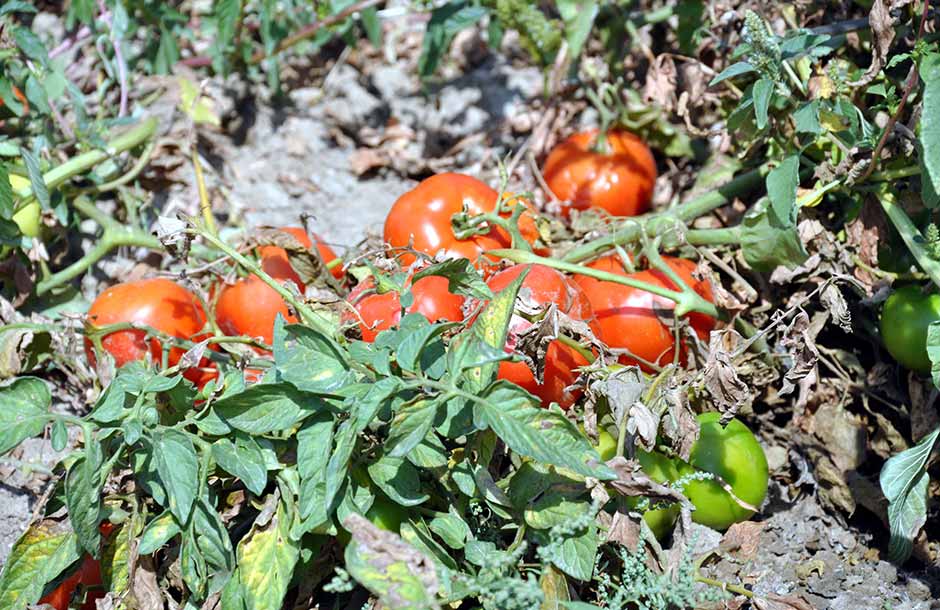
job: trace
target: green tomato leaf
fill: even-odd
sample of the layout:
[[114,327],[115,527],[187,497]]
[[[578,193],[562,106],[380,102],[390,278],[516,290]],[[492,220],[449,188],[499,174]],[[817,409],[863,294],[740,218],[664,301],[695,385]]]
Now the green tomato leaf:
[[51,395],[45,382],[35,377],[22,377],[14,380],[10,385],[0,388],[0,455],[8,452],[24,440],[42,433],[47,422],[51,417],[49,410],[51,403]]
[[467,542],[472,536],[471,531],[469,526],[454,506],[450,505],[448,513],[436,513],[428,524],[429,529],[441,539],[447,545],[454,549],[459,550],[464,548]]
[[617,478],[617,474],[605,465],[587,439],[559,410],[542,409],[538,400],[514,384],[498,380],[483,393],[484,401],[474,403],[474,415],[479,427],[489,427],[514,452],[554,466],[568,469],[582,475],[608,480]]
[[295,324],[284,326],[284,342],[275,341],[274,352],[276,367],[281,380],[291,383],[302,391],[317,393],[329,393],[349,383],[353,376],[345,351],[331,338],[308,327]]
[[913,539],[926,522],[927,506],[927,489],[929,477],[926,471],[928,460],[940,434],[939,427],[914,446],[888,459],[882,468],[879,479],[881,488],[888,502],[888,514],[890,530],[889,557],[892,561],[902,563],[909,558],[913,548]]
[[253,437],[237,432],[234,443],[228,438],[218,439],[212,446],[212,454],[217,463],[222,469],[239,478],[252,493],[261,496],[267,483],[267,470],[264,456],[260,447]]
[[257,518],[250,533],[239,543],[237,551],[238,570],[227,586],[238,586],[247,607],[259,610],[279,610],[283,605],[300,553],[298,543],[289,537],[290,526],[289,511],[280,503],[273,517],[266,516],[264,512]]
[[100,447],[94,439],[89,439],[84,452],[68,469],[65,485],[66,504],[68,508],[69,518],[83,548],[92,555],[97,555],[100,543],[100,535],[98,527],[100,518],[102,482],[100,473],[101,465]]
[[301,481],[299,497],[299,511],[302,518],[309,521],[312,528],[328,521],[328,507],[325,502],[326,488],[325,471],[330,458],[333,441],[333,419],[330,413],[319,413],[306,421],[297,435],[297,466]]
[[353,534],[353,541],[346,547],[345,556],[346,569],[353,578],[378,598],[382,606],[392,610],[425,610],[438,607],[436,600],[438,581],[434,562],[418,550],[395,536],[380,531],[363,517],[351,513],[344,522],[344,527]]
[[447,51],[453,39],[460,31],[475,25],[481,21],[488,13],[485,7],[471,5],[464,0],[452,0],[432,10],[430,19],[427,25],[422,43],[422,50],[418,65],[419,74],[422,79],[430,76],[436,71],[441,59]]
[[182,432],[171,429],[163,429],[153,436],[153,452],[157,472],[168,495],[168,507],[179,523],[186,524],[189,520],[199,487],[199,464],[197,455],[189,436]]
[[149,555],[161,548],[173,538],[181,532],[180,528],[171,511],[164,511],[147,525],[140,538],[138,546],[138,553],[141,555]]
[[935,387],[940,387],[940,322],[933,322],[928,326],[927,333],[926,351],[931,365],[931,376]]
[[75,533],[69,531],[68,526],[63,522],[48,520],[31,525],[13,546],[0,574],[0,607],[11,610],[23,610],[38,602],[47,583],[52,582],[70,566],[80,560],[82,549]]
[[327,404],[317,396],[298,390],[295,386],[288,383],[263,384],[253,385],[242,392],[222,398],[214,404],[213,412],[232,428],[256,435],[289,430],[312,414],[328,408]]
[[572,58],[578,58],[589,36],[599,9],[598,2],[594,0],[556,0],[556,6],[565,26],[565,35]]
[[38,158],[32,151],[21,147],[20,152],[27,170],[30,179],[32,191],[44,211],[51,209],[50,197],[43,178]]
[[927,171],[923,177],[924,181],[929,183],[933,193],[940,193],[940,53],[934,52],[925,56],[919,67],[919,74],[924,83],[924,96],[921,120],[920,142],[923,153],[921,158],[924,167]]
[[397,503],[407,507],[419,505],[425,502],[431,497],[427,494],[421,492],[421,483],[418,471],[411,463],[403,458],[384,455],[368,466],[368,473],[373,482],[390,498]]
[[441,276],[448,279],[448,291],[454,294],[480,299],[491,299],[494,295],[483,279],[480,273],[467,258],[459,258],[448,260],[428,266],[415,273],[412,279],[412,284],[425,277],[434,276]]
[[14,214],[15,204],[12,186],[9,178],[9,174],[5,163],[0,163],[0,219],[11,220]]
[[390,423],[389,434],[384,445],[386,454],[392,457],[405,457],[426,438],[438,414],[440,402],[436,400],[422,400],[408,404],[399,409]]
[[549,556],[551,563],[572,578],[582,581],[591,581],[595,564],[595,559],[601,540],[596,524],[591,524],[582,534],[565,538],[559,546],[552,548]]

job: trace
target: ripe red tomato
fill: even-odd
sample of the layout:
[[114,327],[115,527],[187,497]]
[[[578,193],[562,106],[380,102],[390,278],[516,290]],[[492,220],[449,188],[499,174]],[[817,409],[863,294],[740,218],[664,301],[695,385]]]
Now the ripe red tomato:
[[[88,311],[88,321],[96,327],[127,322],[132,322],[148,326],[174,337],[196,341],[200,340],[199,334],[205,326],[206,318],[200,302],[190,291],[167,279],[156,278],[119,284],[107,289],[99,295]],[[118,367],[135,360],[145,359],[148,355],[156,362],[162,362],[162,344],[156,337],[147,341],[145,330],[120,330],[102,337],[102,347],[112,355]],[[198,384],[207,381],[216,374],[208,360],[204,359],[200,366],[189,369],[183,376]],[[181,348],[173,347],[168,354],[168,366],[176,365],[185,351]],[[94,348],[90,340],[86,339],[85,350],[89,363],[95,365]]]
[[83,565],[73,574],[64,580],[54,589],[48,594],[39,600],[38,604],[47,604],[51,606],[56,610],[67,610],[72,597],[82,577]]
[[[402,311],[399,292],[393,291],[380,294],[374,292],[374,283],[370,277],[361,283],[352,291],[347,299],[358,312],[358,316],[349,311],[343,313],[343,322],[358,322],[363,341],[373,342],[380,331],[396,326],[402,317]],[[448,292],[448,280],[440,276],[430,276],[419,279],[411,288],[414,300],[406,313],[420,313],[431,321],[443,320],[457,322],[463,320],[462,306],[465,298]]]
[[[257,276],[252,275],[225,286],[220,291],[215,307],[216,318],[220,328],[225,335],[259,337],[269,345],[273,340],[273,325],[279,312],[288,323],[295,323],[299,320],[292,314],[281,296]],[[263,246],[258,249],[261,268],[274,279],[283,282],[292,281],[302,293],[306,287],[291,265],[286,250],[276,246]],[[314,245],[304,229],[297,227],[285,227],[278,229],[293,235],[308,249]],[[335,253],[315,234],[316,246],[322,259],[327,263],[337,258]],[[339,265],[331,270],[334,277],[342,278],[344,274]]]
[[[593,308],[596,320],[596,331],[601,339],[611,347],[629,350],[634,355],[648,362],[664,365],[673,361],[675,354],[675,339],[672,326],[661,321],[659,315],[670,316],[675,306],[675,302],[645,291],[610,282],[601,281],[582,275],[576,275],[575,280],[582,288]],[[665,274],[658,270],[650,269],[628,274],[616,255],[608,255],[588,264],[592,268],[613,273],[675,290],[679,289]],[[692,275],[696,264],[684,259],[664,257],[665,262],[676,271],[681,278],[701,296],[710,302],[714,301],[711,285],[706,281],[695,280]],[[704,339],[715,325],[715,318],[696,312],[686,316],[698,336]],[[625,355],[619,359],[624,364],[643,364]],[[680,362],[684,359],[684,344],[680,348]]]
[[[580,392],[567,390],[578,378],[578,368],[589,364],[588,360],[574,348],[554,339],[548,346],[545,356],[543,382],[539,384],[530,368],[523,362],[500,362],[498,377],[513,382],[541,399],[543,407],[555,402],[567,410],[577,399]],[[494,275],[487,284],[494,293],[503,290],[528,266],[529,271],[520,289],[520,294],[527,294],[529,298],[542,305],[554,303],[560,311],[577,320],[593,321],[593,312],[585,294],[576,284],[554,269],[543,265],[523,265],[519,264],[508,268]],[[523,317],[514,314],[511,320],[506,350],[511,352],[515,346],[519,334],[533,325]]]
[[634,134],[621,130],[607,131],[606,143],[609,152],[604,153],[591,150],[597,140],[598,130],[594,129],[577,133],[558,145],[550,152],[543,169],[544,179],[551,190],[561,201],[570,202],[561,209],[565,217],[574,209],[601,208],[615,216],[634,216],[647,211],[650,207],[657,172],[655,160],[648,146]]
[[[448,258],[467,258],[476,263],[485,250],[511,247],[511,238],[504,230],[494,227],[489,233],[460,240],[453,234],[452,217],[463,210],[465,205],[470,214],[490,213],[495,209],[499,196],[497,192],[482,182],[469,176],[455,173],[444,173],[427,178],[413,189],[400,197],[391,208],[384,225],[384,241],[394,248],[407,247],[410,243],[414,249],[432,255],[442,250]],[[539,237],[534,217],[525,213],[520,220],[520,229],[524,238],[531,244]],[[416,257],[408,252],[400,255],[401,262],[406,265],[411,264]]]
[[[276,279],[288,279],[292,281],[303,291],[304,285],[290,264],[287,251],[276,246],[263,246],[258,249],[258,253],[261,260],[262,269]],[[330,246],[323,242],[322,238],[314,233],[312,242],[310,237],[302,227],[280,227],[278,230],[291,234],[305,247],[309,249],[315,246],[324,263],[328,264],[338,258]],[[330,270],[333,276],[341,280],[344,275],[341,265],[337,265]]]
[[[215,305],[216,318],[220,329],[224,334],[231,336],[246,335],[252,337],[259,337],[268,344],[272,344],[274,322],[279,312],[288,323],[297,323],[297,319],[289,310],[282,297],[273,289],[255,275],[237,280],[234,284],[223,286]],[[285,278],[275,277],[280,280]]]

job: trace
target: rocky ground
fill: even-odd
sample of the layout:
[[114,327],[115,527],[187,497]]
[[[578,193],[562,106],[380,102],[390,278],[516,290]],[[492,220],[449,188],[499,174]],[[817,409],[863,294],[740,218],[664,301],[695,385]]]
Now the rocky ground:
[[[339,250],[380,234],[383,218],[395,199],[415,183],[415,179],[432,171],[453,170],[494,177],[498,162],[523,143],[533,122],[531,115],[543,86],[541,72],[483,52],[455,68],[449,78],[435,85],[420,85],[407,62],[393,60],[386,49],[343,56],[305,87],[303,73],[286,99],[245,98],[227,83],[214,83],[225,127],[201,143],[210,165],[210,187],[226,196],[227,206],[217,201],[217,214],[248,226],[295,224],[301,212],[312,215],[314,229]],[[887,531],[863,510],[847,522],[823,510],[811,484],[807,493],[794,500],[772,500],[755,527],[724,537],[699,527],[699,549],[718,551],[706,571],[714,577],[732,583],[743,582],[759,594],[802,595],[818,610],[926,610],[940,607],[940,570],[915,566],[911,572],[881,560],[886,547]],[[48,441],[32,440],[21,446],[10,460],[0,461],[0,566],[31,516],[31,510],[48,485],[49,471],[59,456]],[[184,178],[156,197],[165,207],[192,207],[193,182]]]

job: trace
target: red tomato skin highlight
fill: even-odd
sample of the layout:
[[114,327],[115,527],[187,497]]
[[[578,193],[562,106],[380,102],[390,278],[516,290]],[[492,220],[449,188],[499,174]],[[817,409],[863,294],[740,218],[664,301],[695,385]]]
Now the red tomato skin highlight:
[[[670,315],[676,304],[672,301],[645,291],[576,274],[575,280],[584,291],[594,310],[598,336],[610,347],[626,349],[643,360],[663,366],[674,361],[676,347],[672,327],[662,322],[656,312]],[[627,274],[617,255],[607,255],[587,265],[591,268],[616,274],[675,290],[679,289],[662,271],[650,269]],[[696,266],[691,260],[663,257],[667,264],[704,299],[714,303],[712,287],[707,281],[697,280],[691,275]],[[687,316],[697,335],[705,340],[716,323],[715,318],[696,312]],[[623,354],[619,360],[626,365],[638,364],[649,373],[652,369],[642,362]],[[680,346],[680,364],[685,362],[685,344]]]
[[608,153],[602,153],[592,150],[599,133],[596,129],[576,133],[558,145],[550,153],[542,170],[547,185],[557,198],[569,204],[562,206],[562,214],[567,217],[572,209],[583,210],[590,208],[600,208],[615,216],[633,216],[641,214],[650,209],[657,172],[655,160],[648,146],[638,136],[623,130],[609,130],[606,135]]
[[[88,321],[95,326],[104,326],[118,323],[131,322],[149,326],[177,338],[199,341],[206,319],[201,303],[190,291],[167,279],[157,278],[118,284],[107,289],[97,297],[87,314]],[[144,330],[120,330],[102,337],[102,347],[113,356],[117,367],[135,360],[147,359],[148,354],[156,364],[162,361],[162,344],[156,337],[148,341]],[[216,375],[208,360],[204,359],[200,366],[187,370],[183,376],[199,384]],[[168,366],[176,365],[185,351],[175,346],[168,354]],[[85,339],[85,350],[89,363],[95,365],[94,349],[90,340]]]

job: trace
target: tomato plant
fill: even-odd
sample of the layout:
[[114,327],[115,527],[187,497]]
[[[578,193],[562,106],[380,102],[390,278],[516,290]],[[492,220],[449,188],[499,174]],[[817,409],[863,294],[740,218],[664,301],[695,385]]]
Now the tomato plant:
[[[499,378],[515,383],[541,399],[543,407],[555,402],[567,410],[577,399],[581,392],[568,389],[577,379],[579,367],[586,366],[590,362],[579,349],[555,339],[549,343],[544,356],[542,382],[537,380],[531,368],[524,362],[502,361],[499,366]],[[593,321],[593,313],[589,302],[581,289],[572,281],[559,272],[543,265],[523,265],[519,264],[508,268],[496,274],[487,282],[491,290],[499,292],[516,279],[523,270],[529,269],[519,293],[541,306],[556,305],[558,310],[576,320]],[[516,313],[510,323],[506,350],[512,352],[517,342],[519,335],[534,324]]]
[[[692,449],[689,463],[680,463],[679,474],[684,475],[700,470],[720,476],[731,488],[737,497],[758,509],[763,502],[767,493],[769,478],[767,461],[763,450],[753,433],[739,419],[733,419],[723,428],[720,423],[720,413],[710,412],[697,415],[701,434]],[[755,512],[740,506],[715,479],[688,482],[683,491],[696,508],[692,515],[693,521],[718,530],[727,529],[731,524],[748,519]]]
[[[23,106],[23,110],[22,115],[24,116],[28,114],[30,110],[29,102],[27,98],[23,92],[15,85],[10,85],[14,96]],[[0,97],[0,105],[6,106],[4,100]]]
[[[276,279],[292,280],[302,292],[305,286],[290,263],[287,251],[277,246],[268,245],[258,248],[258,254],[262,264],[262,269]],[[278,230],[289,234],[296,238],[305,248],[310,249],[315,246],[323,263],[328,265],[338,258],[336,254],[330,246],[323,241],[319,235],[314,234],[312,241],[306,230],[300,227],[280,227]],[[335,278],[340,279],[344,276],[342,265],[336,265],[329,270]]]
[[[347,323],[357,322],[363,339],[366,343],[374,341],[379,332],[396,326],[402,318],[402,309],[399,292],[392,290],[381,293],[375,292],[375,282],[368,277],[349,294],[348,301],[356,310],[356,315],[350,311],[343,312],[343,320]],[[463,320],[463,311],[464,297],[449,292],[447,278],[439,276],[426,276],[413,283],[410,287],[414,302],[406,309],[406,313],[420,313],[432,322],[439,320],[457,322]]]
[[[194,294],[170,280],[157,278],[124,283],[110,287],[100,294],[91,306],[87,315],[88,322],[96,327],[125,323],[141,324],[176,338],[198,341],[200,332],[204,329],[206,318],[201,304]],[[146,330],[134,329],[122,329],[103,335],[100,340],[102,348],[113,356],[118,368],[131,361],[145,359],[149,356],[155,362],[162,362],[163,346],[158,338],[146,339]],[[186,370],[185,377],[199,384],[214,376],[206,359],[199,366]],[[178,347],[170,347],[168,355],[168,365],[172,366],[178,363],[185,350]],[[91,365],[95,365],[95,353],[93,341],[86,337],[85,344],[86,355]]]
[[[503,228],[492,226],[487,232],[460,239],[454,233],[453,217],[463,212],[473,215],[493,213],[499,200],[499,193],[480,181],[467,175],[452,173],[444,173],[427,178],[396,201],[389,212],[384,225],[384,241],[393,248],[412,247],[416,250],[433,256],[439,252],[450,258],[467,258],[476,263],[486,250],[509,247],[513,244],[509,233]],[[519,228],[524,239],[533,244],[539,235],[533,215],[526,213],[520,219]],[[403,252],[398,258],[406,265],[415,261],[415,255]]]
[[609,130],[602,139],[597,129],[576,133],[558,145],[550,152],[543,169],[545,181],[555,196],[567,204],[561,208],[566,217],[572,209],[600,208],[615,216],[633,216],[643,213],[650,208],[657,172],[655,160],[648,146],[638,136],[623,130]]
[[[215,315],[220,328],[226,335],[258,337],[268,344],[272,343],[274,322],[279,313],[288,323],[297,323],[297,317],[291,312],[281,296],[272,288],[253,274],[222,287],[215,305]],[[257,248],[262,270],[276,280],[293,282],[302,293],[306,286],[292,266],[286,249],[270,245]],[[312,248],[315,244],[324,263],[329,263],[338,257],[316,234],[312,242],[304,229],[297,227],[284,227],[277,229],[293,236],[306,248]],[[340,265],[330,270],[334,277],[342,278],[344,274]]]
[[[677,467],[673,460],[657,452],[647,452],[639,449],[636,455],[643,472],[653,480],[662,484],[668,484],[678,479],[679,475]],[[648,509],[643,512],[643,518],[657,539],[663,539],[668,535],[680,512],[680,507],[674,504],[663,508]],[[603,428],[598,428],[597,450],[602,460],[606,461],[612,459],[616,455],[617,445],[617,439]],[[635,509],[641,501],[639,497],[628,497],[624,499],[628,508]]]
[[940,294],[928,292],[916,285],[907,285],[896,289],[884,303],[880,321],[880,331],[885,346],[892,357],[905,367],[918,372],[926,373],[931,371],[931,362],[927,353],[927,334],[929,325],[940,320]]
[[[675,306],[674,302],[646,291],[577,274],[575,280],[583,290],[593,308],[598,336],[611,347],[628,350],[637,359],[624,354],[619,360],[625,364],[639,364],[649,371],[648,363],[664,365],[674,361],[676,344],[673,327],[660,319],[670,315]],[[678,290],[677,286],[661,270],[649,269],[627,274],[618,256],[609,254],[587,265],[592,268],[629,277],[652,284]],[[685,259],[664,258],[665,262],[697,293],[709,302],[714,301],[711,285],[707,281],[695,279],[692,274],[696,264]],[[715,325],[716,319],[694,311],[686,316],[697,335],[704,339]],[[684,344],[680,344],[680,361],[684,360]]]

